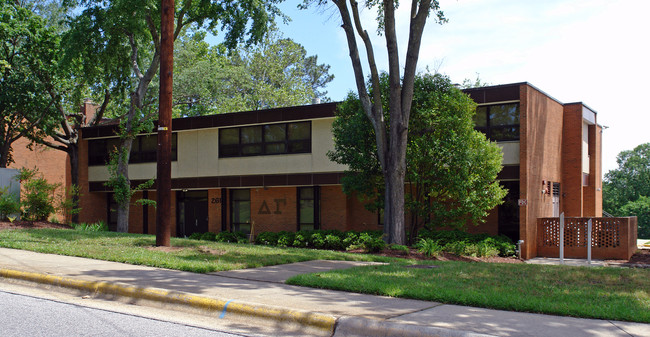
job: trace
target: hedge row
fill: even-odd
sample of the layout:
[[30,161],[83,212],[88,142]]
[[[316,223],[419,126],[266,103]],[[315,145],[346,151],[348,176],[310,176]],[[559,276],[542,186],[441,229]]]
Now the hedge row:
[[369,252],[375,252],[380,251],[385,247],[385,243],[382,238],[382,231],[365,231],[363,232],[349,231],[344,232],[336,230],[316,230],[314,231],[307,231],[289,232],[285,231],[277,232],[265,232],[261,233],[256,237],[255,242],[257,244],[284,247],[288,247],[311,248],[333,250],[343,250],[362,249]]
[[442,251],[458,255],[485,257],[496,256],[512,256],[516,254],[516,247],[508,237],[502,236],[491,236],[487,234],[472,234],[456,230],[450,231],[441,230],[439,231],[432,231],[423,229],[418,232],[418,238],[416,246],[419,250],[428,255],[435,255]]

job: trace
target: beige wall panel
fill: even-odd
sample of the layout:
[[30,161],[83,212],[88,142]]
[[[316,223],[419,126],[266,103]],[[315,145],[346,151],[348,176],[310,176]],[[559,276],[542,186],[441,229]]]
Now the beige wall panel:
[[218,129],[207,129],[205,130],[198,130],[196,133],[198,134],[197,143],[197,156],[195,164],[197,168],[196,176],[214,176],[218,175]]
[[[129,164],[129,180],[147,180],[156,177],[156,163],[148,163],[144,164]],[[88,181],[107,181],[109,178],[109,173],[107,167],[103,166],[89,166],[88,169]],[[176,162],[172,162],[172,177],[177,177],[178,166]]]
[[177,136],[178,141],[177,148],[177,162],[178,170],[175,176],[182,177],[196,176],[198,169],[198,139],[201,133],[198,130],[193,132],[179,132]]
[[507,165],[520,164],[520,144],[518,140],[514,142],[500,142],[497,144],[501,147],[503,155],[503,160],[502,164]]

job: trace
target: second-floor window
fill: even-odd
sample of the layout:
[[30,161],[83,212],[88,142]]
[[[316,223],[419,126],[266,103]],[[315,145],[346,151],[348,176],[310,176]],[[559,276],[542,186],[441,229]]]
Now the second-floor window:
[[[156,162],[157,158],[157,134],[137,136],[133,141],[129,159],[129,163],[145,163]],[[88,165],[107,165],[110,153],[119,146],[119,138],[108,138],[106,139],[97,139],[89,140],[88,145]],[[172,161],[177,161],[177,134],[172,132]]]
[[311,153],[311,122],[283,123],[219,129],[219,157],[235,157],[303,153]]
[[519,103],[509,103],[507,104],[486,105],[477,107],[476,114],[474,117],[475,126],[476,130],[483,132],[491,140],[496,141],[519,140]]

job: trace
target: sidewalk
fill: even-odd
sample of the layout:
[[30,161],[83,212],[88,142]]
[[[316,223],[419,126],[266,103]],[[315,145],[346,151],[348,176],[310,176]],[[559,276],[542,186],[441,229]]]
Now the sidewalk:
[[646,324],[576,318],[502,311],[442,304],[431,302],[375,296],[286,285],[282,283],[284,279],[298,273],[338,268],[350,267],[359,263],[326,261],[313,261],[281,266],[207,274],[200,274],[80,258],[37,253],[26,251],[0,248],[0,275],[6,278],[28,279],[34,282],[46,283],[102,292],[112,296],[130,296],[134,302],[146,299],[202,308],[226,319],[231,313],[240,312],[260,319],[264,317],[274,320],[293,320],[298,323],[321,327],[336,336],[374,336],[378,335],[423,336],[475,336],[479,334],[506,336],[650,336],[650,325]]

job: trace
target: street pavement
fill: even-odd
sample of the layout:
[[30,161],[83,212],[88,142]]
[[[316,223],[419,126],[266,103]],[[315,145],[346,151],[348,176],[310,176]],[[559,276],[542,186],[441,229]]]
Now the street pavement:
[[352,267],[360,262],[314,261],[237,271],[201,274],[96,260],[0,248],[0,275],[8,282],[33,282],[95,292],[95,296],[115,297],[136,304],[160,303],[167,306],[175,306],[180,310],[197,310],[226,320],[232,315],[245,315],[253,319],[275,321],[279,324],[302,324],[311,331],[320,329],[323,336],[476,336],[483,335],[506,336],[650,336],[650,324],[577,318],[504,311],[443,304],[432,302],[384,297],[287,285],[283,283],[288,277],[301,273]]

